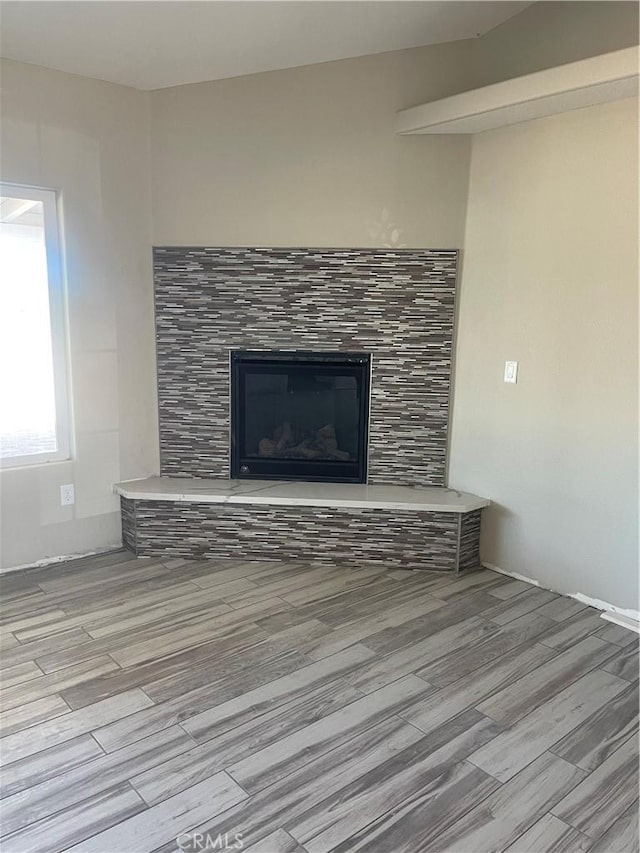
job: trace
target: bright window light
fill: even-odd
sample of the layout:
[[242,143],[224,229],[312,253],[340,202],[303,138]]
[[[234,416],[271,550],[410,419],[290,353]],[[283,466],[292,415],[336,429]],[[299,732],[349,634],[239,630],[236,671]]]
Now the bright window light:
[[0,456],[3,466],[10,467],[69,459],[69,423],[66,387],[66,337],[57,216],[56,194],[52,191],[2,184],[0,188]]

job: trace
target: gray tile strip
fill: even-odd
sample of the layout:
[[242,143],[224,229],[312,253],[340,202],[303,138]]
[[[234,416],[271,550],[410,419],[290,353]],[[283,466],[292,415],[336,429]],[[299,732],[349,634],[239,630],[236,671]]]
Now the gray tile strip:
[[[466,514],[375,509],[335,509],[295,506],[270,506],[134,500],[122,498],[123,539],[137,555],[200,558],[224,557],[248,560],[277,560],[290,559],[356,565],[372,562],[394,567],[449,571],[458,570],[458,533],[467,516],[480,515],[480,511]],[[479,525],[468,523],[468,527],[479,535]]]

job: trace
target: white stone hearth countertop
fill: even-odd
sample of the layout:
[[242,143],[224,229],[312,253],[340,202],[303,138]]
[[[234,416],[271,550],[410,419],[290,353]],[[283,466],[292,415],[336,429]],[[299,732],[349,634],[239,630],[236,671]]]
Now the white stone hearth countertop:
[[490,501],[482,497],[448,488],[349,484],[253,480],[197,479],[153,476],[145,479],[127,481],[114,485],[116,494],[135,500],[156,500],[210,503],[250,504],[385,509],[464,513],[488,506]]

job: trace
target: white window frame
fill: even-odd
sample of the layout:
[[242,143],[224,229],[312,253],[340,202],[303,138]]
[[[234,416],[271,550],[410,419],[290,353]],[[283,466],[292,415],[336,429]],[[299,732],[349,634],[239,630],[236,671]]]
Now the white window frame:
[[55,403],[57,451],[53,452],[43,452],[0,458],[0,467],[4,469],[37,465],[65,461],[71,459],[71,426],[68,373],[68,339],[63,264],[59,226],[58,193],[54,190],[0,182],[0,196],[39,201],[43,207],[44,231],[47,269]]

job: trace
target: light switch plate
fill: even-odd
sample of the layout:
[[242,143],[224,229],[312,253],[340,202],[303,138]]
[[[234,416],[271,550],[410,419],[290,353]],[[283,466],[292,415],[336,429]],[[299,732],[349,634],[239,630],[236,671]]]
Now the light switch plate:
[[518,361],[505,361],[504,379],[504,383],[508,383],[517,384],[518,365]]

